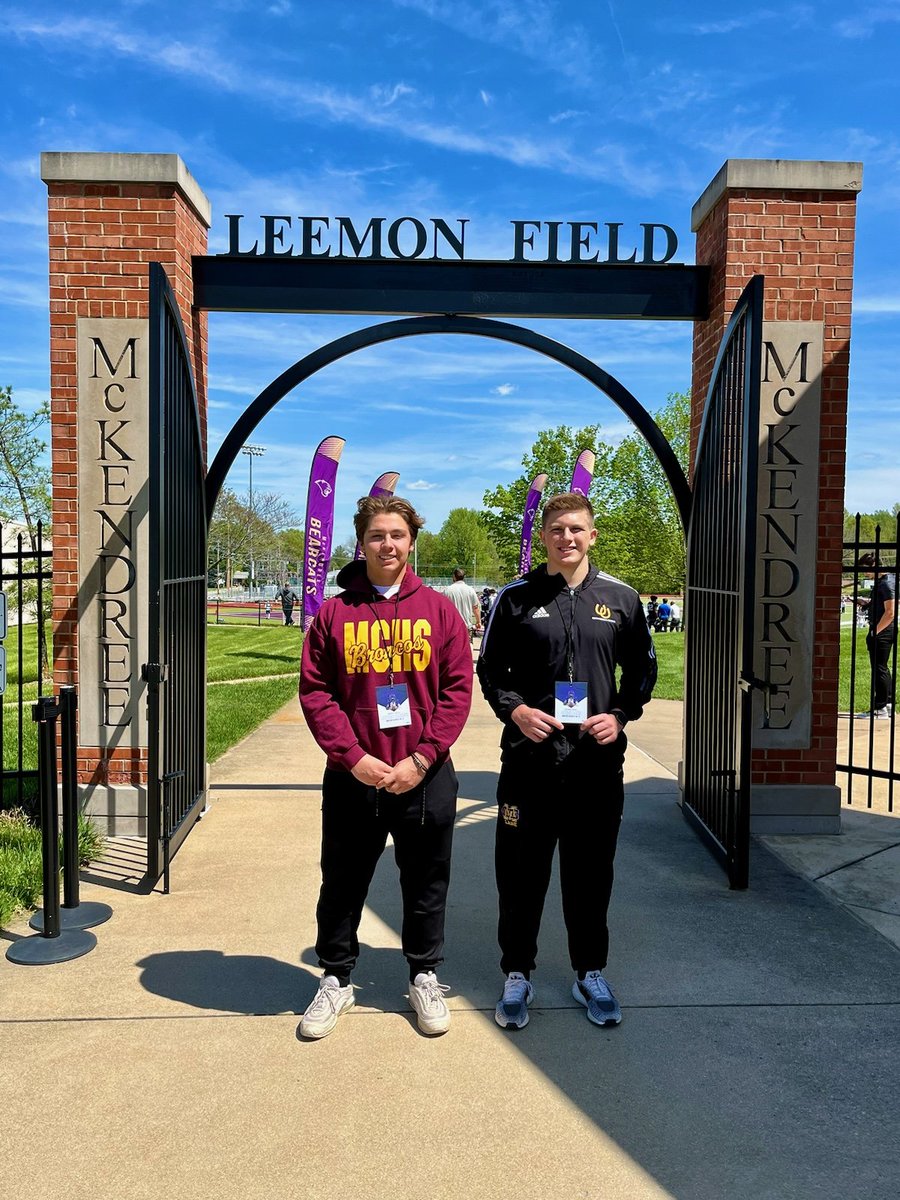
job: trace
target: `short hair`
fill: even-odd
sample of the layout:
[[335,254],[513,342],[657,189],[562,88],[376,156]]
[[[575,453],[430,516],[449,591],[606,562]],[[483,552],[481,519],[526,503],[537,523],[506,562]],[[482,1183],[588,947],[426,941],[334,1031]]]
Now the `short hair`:
[[416,511],[410,502],[403,498],[394,496],[382,497],[364,496],[357,501],[357,511],[353,519],[357,540],[362,544],[365,533],[372,519],[382,514],[397,514],[405,521],[414,543],[420,529],[424,526],[425,520]]
[[541,520],[541,529],[545,529],[555,515],[563,513],[583,511],[588,514],[592,527],[594,523],[594,510],[588,498],[580,493],[569,492],[556,495],[550,498],[544,505]]
[[460,568],[456,568],[453,572],[453,578],[454,582],[460,581],[465,578],[465,571]]

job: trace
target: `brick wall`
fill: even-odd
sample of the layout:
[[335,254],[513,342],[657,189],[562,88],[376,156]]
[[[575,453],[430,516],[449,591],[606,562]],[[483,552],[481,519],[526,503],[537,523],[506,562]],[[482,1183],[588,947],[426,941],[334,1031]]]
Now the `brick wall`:
[[772,321],[816,321],[824,324],[819,484],[817,607],[813,676],[812,736],[810,749],[754,751],[752,775],[753,784],[834,784],[835,774],[839,631],[837,616],[840,595],[851,304],[856,208],[856,196],[847,192],[728,188],[697,230],[696,262],[711,265],[710,318],[694,327],[692,446],[693,451],[711,373],[724,328],[745,285],[754,274],[766,275],[765,320]]
[[[192,311],[191,255],[207,253],[206,225],[178,189],[170,184],[52,182],[48,183],[49,227],[51,442],[52,447],[54,576],[53,605],[55,685],[78,684],[77,643],[78,597],[78,516],[76,319],[82,317],[148,318],[148,263],[154,259],[164,264],[174,288],[191,351],[205,448],[207,333],[206,316]],[[79,747],[79,782],[135,784],[146,779],[146,751],[100,749]]]

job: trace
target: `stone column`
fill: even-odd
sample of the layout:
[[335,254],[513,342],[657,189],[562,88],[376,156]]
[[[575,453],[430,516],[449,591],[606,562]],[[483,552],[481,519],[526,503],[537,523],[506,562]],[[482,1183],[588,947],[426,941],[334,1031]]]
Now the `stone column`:
[[112,833],[145,833],[147,749],[146,702],[139,668],[146,659],[146,553],[148,382],[148,262],[161,261],[173,285],[191,351],[205,445],[206,419],[206,318],[193,309],[192,256],[206,253],[211,206],[180,158],[170,154],[44,153],[41,160],[42,178],[48,184],[54,572],[53,589],[54,678],[56,685],[75,684],[79,692],[78,778],[89,811]]
[[756,673],[779,686],[768,713],[755,697],[751,830],[772,833],[835,833],[840,831],[840,793],[835,780],[844,483],[852,281],[857,192],[861,191],[861,163],[769,160],[727,160],[693,208],[692,227],[696,234],[696,262],[711,266],[709,319],[695,325],[692,388],[692,445],[696,439],[715,356],[729,316],[746,283],[755,274],[765,275],[757,572]]

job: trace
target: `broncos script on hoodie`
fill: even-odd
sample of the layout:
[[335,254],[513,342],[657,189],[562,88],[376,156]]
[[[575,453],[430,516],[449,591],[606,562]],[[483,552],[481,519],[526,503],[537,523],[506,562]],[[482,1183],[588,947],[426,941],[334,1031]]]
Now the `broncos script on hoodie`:
[[[457,610],[445,597],[428,587],[407,567],[398,594],[387,599],[374,590],[368,578],[364,560],[343,567],[336,581],[345,590],[324,602],[305,637],[302,654],[299,693],[302,710],[315,740],[327,756],[330,768],[349,771],[368,753],[393,766],[414,752],[434,763],[444,761],[463,728],[470,710],[473,670],[468,630]],[[409,726],[379,729],[375,689],[388,683],[391,665],[395,684],[407,685],[412,722]]]

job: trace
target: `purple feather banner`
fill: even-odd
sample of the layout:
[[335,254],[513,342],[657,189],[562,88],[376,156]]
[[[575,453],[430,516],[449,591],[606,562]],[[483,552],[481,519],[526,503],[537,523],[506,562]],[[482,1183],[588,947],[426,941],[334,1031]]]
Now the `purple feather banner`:
[[327,570],[331,554],[334,506],[334,492],[339,462],[345,443],[344,438],[329,436],[320,443],[313,458],[310,475],[306,512],[304,574],[302,594],[302,630],[306,632],[323,603]]
[[[369,497],[382,498],[393,496],[396,487],[399,480],[399,472],[385,472],[376,479],[369,492]],[[358,560],[364,557],[362,547],[357,540],[354,559]]]
[[586,496],[587,498],[594,473],[596,457],[594,451],[586,449],[579,453],[573,472],[570,492]]
[[531,569],[532,547],[532,534],[534,521],[548,477],[546,473],[540,473],[533,479],[527,495],[523,517],[520,547],[519,570],[519,576],[523,575]]

